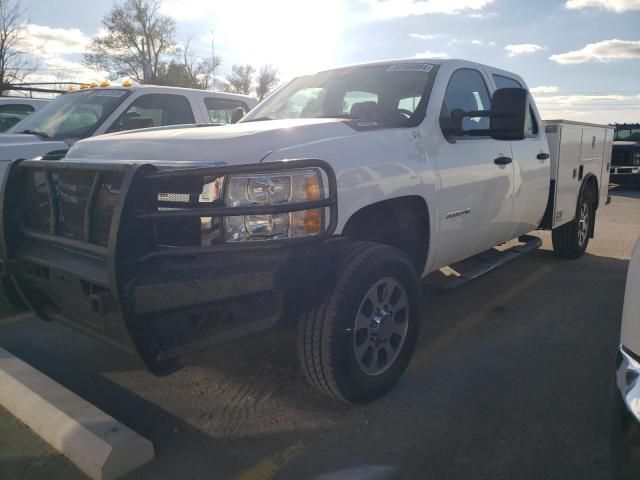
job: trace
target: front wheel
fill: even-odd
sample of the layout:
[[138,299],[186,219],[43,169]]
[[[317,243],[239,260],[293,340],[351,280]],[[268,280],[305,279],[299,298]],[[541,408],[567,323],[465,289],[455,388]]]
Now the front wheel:
[[570,259],[575,259],[581,257],[587,248],[592,227],[595,220],[595,203],[592,198],[587,192],[583,192],[580,196],[577,207],[575,217],[572,221],[557,228],[552,231],[552,241],[554,250],[559,257]]
[[394,386],[404,371],[414,350],[419,328],[421,297],[418,277],[409,259],[397,249],[384,245],[361,242],[352,242],[343,255],[337,279],[326,295],[324,301],[301,318],[298,335],[298,352],[303,371],[311,383],[322,391],[341,400],[354,403],[367,403],[384,395]]

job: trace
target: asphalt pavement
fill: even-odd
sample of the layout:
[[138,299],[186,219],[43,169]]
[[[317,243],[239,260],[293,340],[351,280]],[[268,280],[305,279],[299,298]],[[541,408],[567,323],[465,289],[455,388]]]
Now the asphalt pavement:
[[[161,379],[146,372],[139,363],[107,345],[91,340],[61,324],[44,322],[29,316],[0,318],[0,345],[153,441],[158,458],[127,478],[134,479],[229,479],[234,480],[332,478],[507,479],[608,479],[609,404],[628,258],[640,232],[640,190],[612,190],[613,202],[599,212],[596,235],[584,257],[575,261],[560,260],[552,254],[549,233],[538,232],[545,242],[539,249],[451,293],[438,295],[425,290],[425,314],[417,351],[403,379],[388,396],[368,406],[349,406],[319,395],[305,380],[297,365],[294,331],[281,328],[186,357],[183,370]],[[0,479],[83,479],[83,475],[5,411],[0,409]],[[344,476],[326,475],[340,471]]]

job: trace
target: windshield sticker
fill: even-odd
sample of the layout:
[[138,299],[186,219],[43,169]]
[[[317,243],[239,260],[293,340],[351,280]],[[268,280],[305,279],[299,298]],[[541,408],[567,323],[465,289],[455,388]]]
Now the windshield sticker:
[[96,94],[96,96],[98,96],[119,97],[121,97],[125,95],[126,91],[120,90],[103,90]]
[[388,72],[407,71],[416,71],[429,73],[434,67],[434,65],[427,63],[402,63],[400,64],[395,64],[390,66],[387,70]]

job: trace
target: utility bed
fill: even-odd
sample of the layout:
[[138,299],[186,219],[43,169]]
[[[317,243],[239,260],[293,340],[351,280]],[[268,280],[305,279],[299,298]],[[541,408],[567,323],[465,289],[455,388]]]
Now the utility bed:
[[577,200],[585,177],[591,174],[595,176],[600,187],[597,201],[599,205],[605,205],[609,198],[608,194],[609,176],[614,128],[610,126],[565,120],[546,120],[544,124],[550,149],[551,161],[551,184],[549,201],[543,224],[546,229],[554,229],[566,224],[575,218]]

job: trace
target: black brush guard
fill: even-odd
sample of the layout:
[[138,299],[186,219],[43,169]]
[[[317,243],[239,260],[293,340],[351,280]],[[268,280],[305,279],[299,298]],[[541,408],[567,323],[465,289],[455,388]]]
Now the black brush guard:
[[[325,161],[306,159],[258,164],[189,168],[156,166],[146,163],[106,163],[71,161],[16,160],[5,171],[0,209],[2,224],[0,235],[0,256],[5,289],[15,290],[34,313],[46,320],[58,320],[140,355],[150,370],[160,375],[176,368],[175,358],[185,353],[266,329],[302,303],[315,302],[312,283],[331,275],[329,258],[340,240],[333,236],[337,221],[337,189],[334,171]],[[264,206],[229,207],[223,204],[228,175],[248,174],[257,175],[312,168],[322,170],[328,196],[320,200]],[[278,214],[319,208],[326,222],[323,232],[307,238],[229,243],[224,238],[224,217]],[[202,202],[203,187],[218,182],[222,189],[220,195]],[[206,219],[212,231],[206,245],[202,245],[202,219]]]

